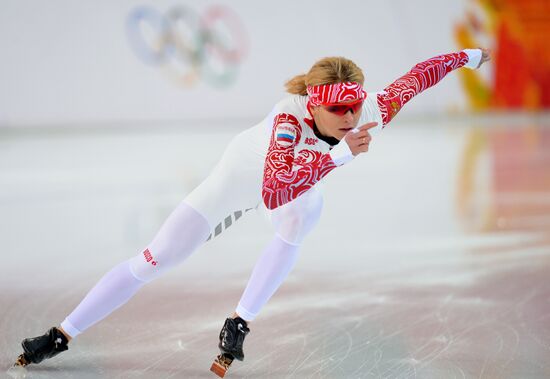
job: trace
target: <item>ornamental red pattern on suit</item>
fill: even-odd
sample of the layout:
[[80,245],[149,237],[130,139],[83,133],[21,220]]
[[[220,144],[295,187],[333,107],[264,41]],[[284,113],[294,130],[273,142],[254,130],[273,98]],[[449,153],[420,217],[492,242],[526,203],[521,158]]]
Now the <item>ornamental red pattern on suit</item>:
[[465,65],[468,61],[468,55],[464,52],[455,53],[440,55],[415,65],[409,72],[396,80],[391,84],[385,88],[383,92],[377,95],[377,102],[382,115],[383,125],[388,124],[391,120],[410,99],[426,89],[436,84],[446,76],[450,72]]
[[[296,158],[294,149],[301,136],[301,126],[297,118],[291,114],[281,113],[274,118],[273,128],[264,168],[262,197],[265,204],[269,209],[274,209],[291,201],[312,187],[325,176],[336,167],[329,154],[324,154],[316,151],[302,150]],[[465,65],[468,61],[468,55],[462,52],[437,56],[414,66],[410,71],[385,88],[383,92],[377,94],[377,102],[384,125],[388,124],[408,101],[426,89],[436,84],[450,72]],[[277,127],[283,123],[287,129],[291,126],[295,132],[295,138],[292,144],[285,146],[277,142]]]
[[[297,118],[291,114],[281,113],[274,118],[273,128],[264,170],[262,197],[267,208],[274,209],[289,202],[308,190],[336,167],[330,155],[310,150],[302,150],[296,159],[294,149],[301,137],[301,127]],[[292,144],[285,146],[277,141],[277,130],[280,125],[284,125],[286,130],[291,125],[295,131],[295,138]]]

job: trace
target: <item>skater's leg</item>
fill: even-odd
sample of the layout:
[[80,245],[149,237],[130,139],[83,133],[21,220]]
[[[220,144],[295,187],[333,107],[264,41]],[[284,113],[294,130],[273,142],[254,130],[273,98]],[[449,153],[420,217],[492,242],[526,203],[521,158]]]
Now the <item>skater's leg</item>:
[[174,211],[165,222],[152,242],[144,252],[135,257],[116,266],[103,277],[90,291],[78,306],[62,323],[61,327],[66,334],[73,338],[123,305],[147,282],[156,278],[170,268],[181,262],[206,240],[210,232],[210,228],[206,220],[195,210],[183,202]]
[[[168,218],[152,241],[144,251],[108,274],[90,292],[78,307],[63,322],[62,327],[70,337],[74,337],[122,305],[145,283],[157,278],[169,269],[186,259],[191,253],[204,243],[215,226],[233,212],[253,207],[260,201],[261,175],[262,161],[255,162],[254,157],[242,154],[251,154],[238,136],[229,146],[220,162],[210,175],[196,188],[185,199]],[[245,168],[241,163],[244,158],[247,163]],[[105,297],[111,298],[108,302]]]
[[263,252],[253,271],[246,288],[240,300],[237,308],[235,314],[247,321],[252,321],[267,302],[279,287],[292,269],[297,259],[300,246],[288,244],[276,235]]
[[61,329],[72,339],[85,330],[111,313],[129,300],[145,283],[134,276],[131,271],[130,266],[130,261],[128,260],[119,264],[105,274],[67,318],[61,324]]
[[322,197],[318,191],[313,189],[291,202],[275,210],[271,215],[276,234],[270,243],[263,252],[255,267],[235,312],[231,318],[227,319],[220,333],[220,353],[212,364],[211,371],[223,378],[233,359],[244,360],[243,346],[244,340],[249,331],[248,326],[248,321],[252,321],[279,287],[293,267],[296,261],[301,243],[305,237],[313,228],[320,217],[322,206]]
[[[159,277],[168,270],[184,261],[188,257],[207,240],[211,230],[210,224],[201,213],[184,201],[175,209],[165,222],[153,240],[147,247],[145,251],[131,259],[130,266],[133,275],[138,279],[144,282],[148,282]],[[211,202],[220,203],[220,200],[211,197]]]
[[322,208],[322,197],[318,190],[313,189],[288,204],[274,210],[271,216],[276,232],[275,236],[263,252],[254,269],[236,310],[234,316],[239,316],[248,321],[252,321],[282,283],[294,266],[297,259],[301,243],[305,237],[315,226],[320,216]]
[[[60,328],[54,329],[66,334],[67,339],[74,337],[105,317],[125,303],[146,283],[158,277],[172,267],[181,262],[206,241],[212,230],[219,234],[216,225],[223,220],[227,228],[228,216],[235,215],[236,220],[242,216],[243,210],[252,209],[261,201],[261,190],[263,157],[250,147],[247,133],[242,133],[230,143],[221,161],[205,181],[189,194],[181,205],[172,213],[150,245],[139,255],[118,265],[104,276],[70,315],[65,320]],[[23,356],[17,361],[22,365],[29,361]],[[48,343],[48,333],[39,339]]]

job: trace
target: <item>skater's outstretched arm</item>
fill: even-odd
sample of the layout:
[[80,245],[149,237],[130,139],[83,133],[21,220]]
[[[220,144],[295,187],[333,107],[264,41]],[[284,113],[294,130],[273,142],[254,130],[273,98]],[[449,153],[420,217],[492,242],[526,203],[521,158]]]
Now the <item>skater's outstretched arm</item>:
[[432,58],[417,64],[406,74],[396,80],[384,89],[381,93],[377,94],[377,103],[382,115],[383,126],[388,124],[408,101],[426,89],[433,86],[443,79],[447,74],[456,69],[464,66],[473,69],[479,68],[482,64],[490,59],[490,52],[486,49],[467,49],[460,52],[441,55]]

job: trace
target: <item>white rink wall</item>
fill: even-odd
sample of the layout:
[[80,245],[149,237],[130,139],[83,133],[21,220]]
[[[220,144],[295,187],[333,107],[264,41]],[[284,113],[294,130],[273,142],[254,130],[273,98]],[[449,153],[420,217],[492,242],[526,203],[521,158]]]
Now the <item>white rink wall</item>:
[[[304,72],[318,59],[325,56],[342,55],[352,59],[366,72],[366,88],[370,91],[378,91],[418,62],[435,55],[458,50],[452,34],[454,25],[465,17],[467,1],[442,2],[435,0],[412,2],[403,0],[330,2],[281,0],[277,2],[257,2],[246,0],[208,2],[178,1],[112,1],[76,2],[68,0],[37,1],[33,0],[3,0],[0,5],[0,127],[49,126],[75,128],[83,125],[132,126],[146,122],[246,120],[250,122],[260,120],[284,94],[283,83],[296,74]],[[406,113],[410,116],[427,112],[431,114],[464,109],[465,101],[456,75],[452,75],[436,90],[432,90],[415,100]],[[211,34],[200,43],[201,30]]]

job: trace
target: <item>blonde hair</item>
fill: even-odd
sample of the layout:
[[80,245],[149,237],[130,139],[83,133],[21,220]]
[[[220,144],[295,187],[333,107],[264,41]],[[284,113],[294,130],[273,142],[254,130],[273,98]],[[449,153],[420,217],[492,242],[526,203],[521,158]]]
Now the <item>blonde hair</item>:
[[307,74],[297,75],[285,83],[286,91],[292,94],[307,95],[307,85],[314,85],[331,84],[345,82],[356,82],[363,85],[364,81],[364,76],[362,71],[355,63],[348,59],[343,57],[326,57],[316,62],[311,68]]

